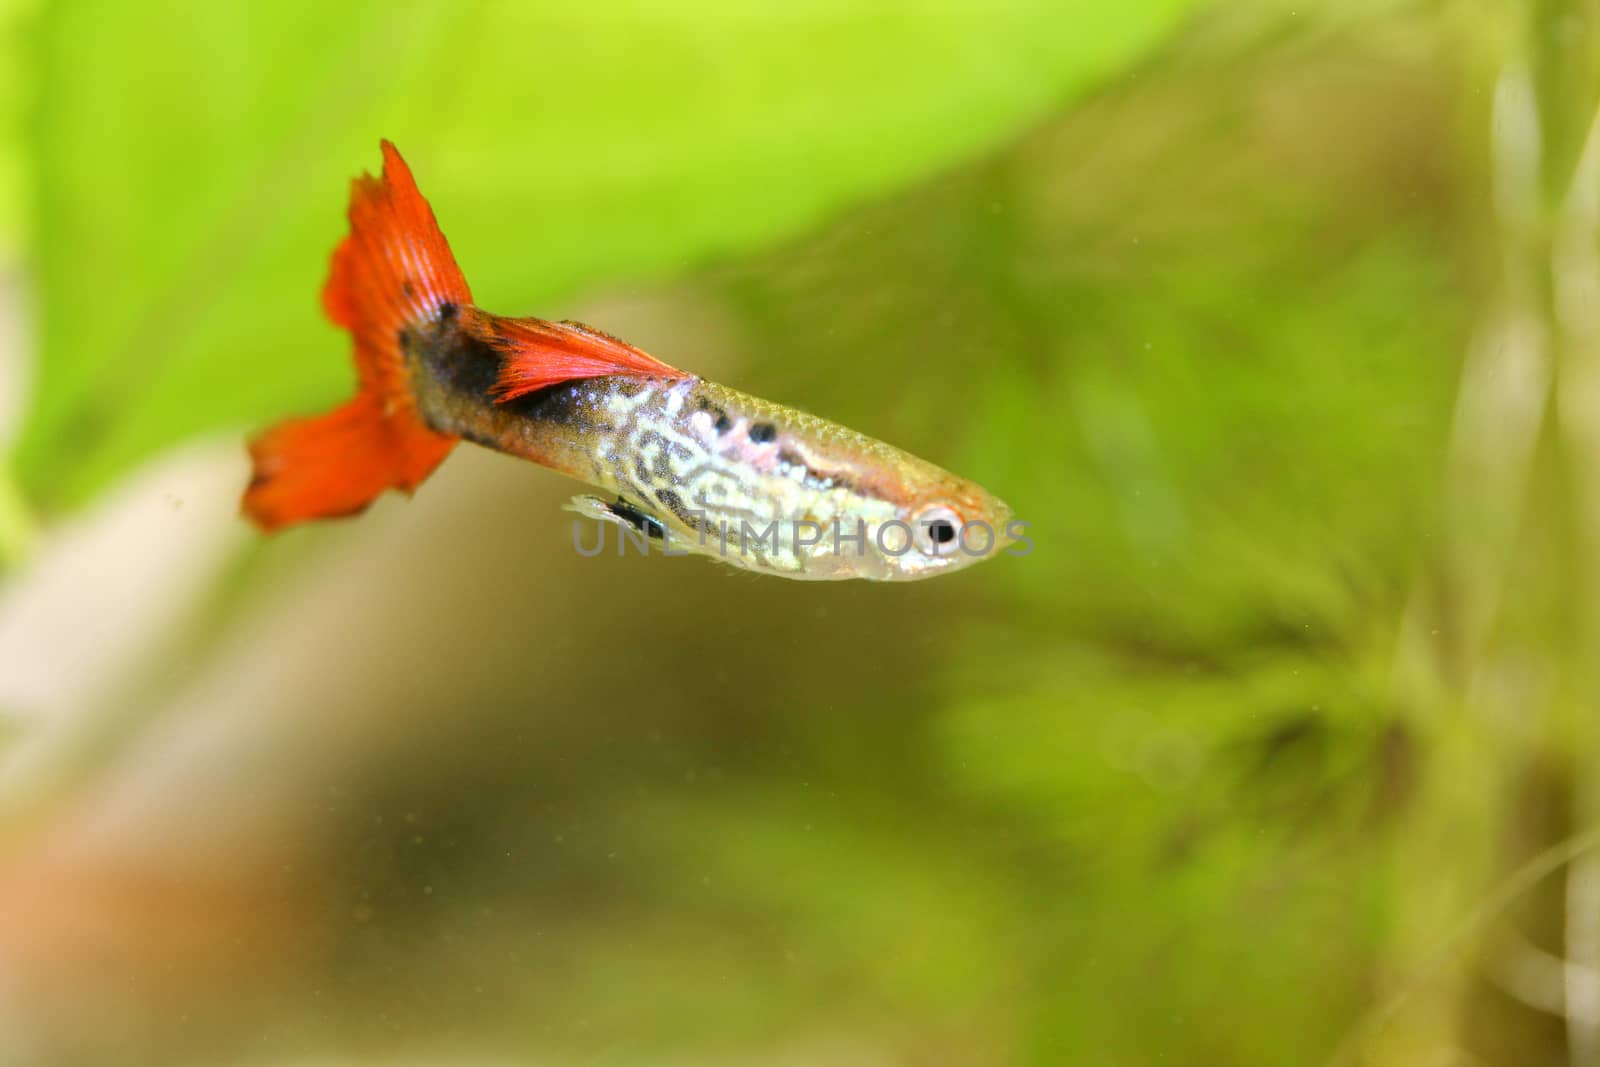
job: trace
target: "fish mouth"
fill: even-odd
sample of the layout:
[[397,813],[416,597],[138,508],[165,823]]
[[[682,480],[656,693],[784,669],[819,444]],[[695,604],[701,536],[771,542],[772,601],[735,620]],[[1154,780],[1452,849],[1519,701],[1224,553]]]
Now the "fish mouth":
[[1004,502],[991,496],[979,511],[980,517],[969,521],[964,531],[961,543],[963,553],[974,561],[994,557],[1018,540],[1012,529],[1015,518],[1013,510]]

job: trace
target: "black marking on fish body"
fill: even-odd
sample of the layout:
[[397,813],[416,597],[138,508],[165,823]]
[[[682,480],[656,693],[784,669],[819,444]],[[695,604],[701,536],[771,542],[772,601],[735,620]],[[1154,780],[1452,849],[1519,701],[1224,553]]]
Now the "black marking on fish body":
[[587,381],[569,381],[555,384],[501,403],[496,401],[497,407],[517,417],[571,427],[589,428],[596,426],[590,415],[591,408],[586,399]]
[[[431,337],[419,331],[428,327],[402,327],[399,336],[403,348],[440,393],[467,402],[471,408],[491,410],[518,419],[537,420],[575,428],[597,428],[587,397],[603,386],[597,380],[578,380],[558,383],[503,402],[496,394],[503,358],[496,346],[460,328],[456,321],[458,309],[448,302],[439,308],[439,320],[431,324]],[[451,428],[435,427],[493,448],[499,439],[486,429],[453,425],[469,419],[450,418]]]
[[715,430],[718,435],[724,434],[732,427],[733,423],[724,408],[703,396],[695,398],[695,410],[704,412],[713,417]]
[[671,456],[680,450],[682,446],[676,446],[660,431],[649,429],[638,433],[634,448],[634,469],[640,484],[645,486],[663,483],[672,478]]
[[701,516],[690,509],[685,505],[681,497],[674,489],[664,488],[656,491],[656,498],[690,530],[699,530],[701,526]]
[[665,528],[659,519],[641,510],[619,496],[614,503],[603,505],[610,514],[653,539],[665,540]]
[[752,424],[748,432],[749,439],[753,442],[759,444],[768,443],[776,439],[777,431],[774,425],[770,423],[763,422]]
[[473,336],[444,324],[436,324],[433,331],[432,343],[422,344],[414,340],[416,352],[429,376],[449,393],[487,401],[500,374],[500,355],[494,348]]

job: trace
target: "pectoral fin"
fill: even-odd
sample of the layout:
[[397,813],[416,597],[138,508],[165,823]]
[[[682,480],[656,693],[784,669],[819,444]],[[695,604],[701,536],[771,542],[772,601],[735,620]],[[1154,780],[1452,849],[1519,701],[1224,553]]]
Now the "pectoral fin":
[[620,497],[611,502],[591,494],[575,495],[567,505],[566,509],[596,520],[614,523],[643,534],[654,540],[665,540],[665,527],[657,517],[638,508]]

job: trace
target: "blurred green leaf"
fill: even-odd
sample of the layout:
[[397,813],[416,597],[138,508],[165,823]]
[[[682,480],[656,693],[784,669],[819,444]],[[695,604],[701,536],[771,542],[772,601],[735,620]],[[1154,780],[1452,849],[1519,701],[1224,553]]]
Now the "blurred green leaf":
[[33,5],[27,0],[0,0],[0,260],[7,259],[19,251],[23,216],[23,154],[21,122],[26,99],[28,68],[21,29],[24,20]]
[[325,258],[339,234],[347,177],[375,165],[378,136],[396,139],[431,197],[481,302],[504,311],[561,313],[557,297],[604,278],[663,274],[797,231],[838,209],[997,142],[1150,45],[1189,0],[925,6],[817,1],[781,10],[639,3],[566,10],[553,5],[420,5],[401,14],[389,4],[184,5],[61,4],[45,10],[35,42],[43,75],[32,145],[37,171],[37,260],[43,303],[39,384],[16,463],[32,496],[50,506],[72,502],[156,448],[203,430],[254,423],[336,401],[350,378],[342,344],[316,315]]

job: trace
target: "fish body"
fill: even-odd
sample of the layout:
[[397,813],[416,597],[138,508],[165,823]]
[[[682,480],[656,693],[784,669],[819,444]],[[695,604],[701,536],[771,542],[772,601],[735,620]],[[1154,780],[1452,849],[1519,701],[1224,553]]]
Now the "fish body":
[[902,450],[827,420],[677,370],[597,330],[575,323],[495,316],[476,308],[427,205],[394,147],[384,141],[385,177],[357,179],[351,207],[352,234],[336,253],[325,300],[330,316],[354,334],[361,389],[354,400],[327,416],[282,424],[252,443],[256,471],[243,508],[264,529],[359,511],[385,488],[413,489],[460,439],[551,467],[600,491],[575,498],[573,511],[626,528],[667,550],[709,556],[746,569],[794,578],[917,579],[991,557],[1011,543],[1016,528],[1008,507],[980,487]]

